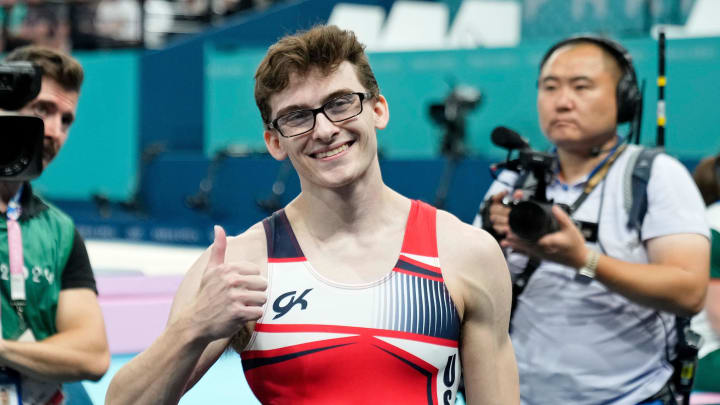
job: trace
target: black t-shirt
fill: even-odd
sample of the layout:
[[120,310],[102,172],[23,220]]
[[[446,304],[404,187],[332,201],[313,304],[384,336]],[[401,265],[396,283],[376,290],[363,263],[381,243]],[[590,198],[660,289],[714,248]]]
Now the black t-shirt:
[[75,228],[73,246],[62,274],[61,283],[61,289],[78,288],[90,288],[97,294],[96,284],[89,259],[83,238]]

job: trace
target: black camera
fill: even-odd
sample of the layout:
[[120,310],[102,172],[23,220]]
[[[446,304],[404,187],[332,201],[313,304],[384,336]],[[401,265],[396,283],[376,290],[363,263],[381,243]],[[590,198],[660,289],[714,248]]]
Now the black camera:
[[689,398],[695,376],[697,367],[699,350],[703,342],[702,336],[690,329],[690,323],[689,318],[677,318],[675,322],[680,322],[678,342],[676,348],[676,357],[673,362],[674,372],[672,379],[677,393]]
[[465,85],[454,86],[442,103],[435,103],[430,105],[429,112],[431,118],[438,124],[444,126],[446,130],[443,139],[441,149],[442,154],[446,156],[457,157],[464,156],[466,152],[465,143],[465,121],[467,114],[475,109],[479,106],[482,96],[481,92],[473,87]]
[[[552,211],[553,201],[547,199],[546,190],[555,170],[556,160],[554,155],[534,150],[530,146],[527,140],[514,131],[504,127],[497,127],[492,131],[491,140],[495,145],[508,150],[508,154],[505,162],[493,166],[495,170],[503,168],[520,173],[519,181],[516,185],[520,185],[524,190],[534,189],[533,194],[524,200],[506,202],[511,208],[509,216],[509,225],[512,231],[522,238],[531,241],[536,241],[546,234],[557,231],[559,227]],[[510,159],[513,150],[518,150],[517,158]],[[563,209],[568,210],[567,206],[560,205]]]
[[10,112],[19,110],[39,94],[42,81],[42,69],[27,62],[0,63],[0,109],[5,110],[0,112],[0,167],[0,181],[25,181],[33,179],[39,176],[43,169],[42,164],[44,125],[42,119],[37,117],[18,115]]

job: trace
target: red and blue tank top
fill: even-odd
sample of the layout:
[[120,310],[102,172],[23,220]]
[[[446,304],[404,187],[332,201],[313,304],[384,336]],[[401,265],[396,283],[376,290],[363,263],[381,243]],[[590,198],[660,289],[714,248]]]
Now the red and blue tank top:
[[247,346],[241,355],[246,378],[255,395],[263,404],[383,404],[454,404],[461,371],[458,347],[460,324],[458,313],[445,285],[438,257],[435,208],[418,201],[412,201],[400,256],[391,272],[379,280],[361,285],[341,284],[328,280],[315,271],[302,252],[283,209],[263,221],[267,239],[268,261],[268,300]]

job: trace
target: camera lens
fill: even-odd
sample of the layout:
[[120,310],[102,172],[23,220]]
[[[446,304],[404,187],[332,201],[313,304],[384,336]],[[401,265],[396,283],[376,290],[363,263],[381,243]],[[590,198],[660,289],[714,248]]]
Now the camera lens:
[[18,157],[22,155],[23,149],[23,145],[17,137],[7,137],[10,139],[3,139],[3,145],[0,149],[0,166],[5,166],[14,163]]
[[40,118],[24,116],[2,115],[0,119],[0,125],[3,129],[0,139],[2,146],[0,150],[0,179],[4,180],[11,178],[18,180],[25,180],[37,177],[42,170],[43,135],[44,131],[43,122]]
[[557,228],[555,219],[551,211],[551,205],[547,203],[541,203],[530,200],[517,202],[510,211],[509,218],[509,225],[513,232],[522,238],[531,241],[536,241],[544,235],[553,231]]

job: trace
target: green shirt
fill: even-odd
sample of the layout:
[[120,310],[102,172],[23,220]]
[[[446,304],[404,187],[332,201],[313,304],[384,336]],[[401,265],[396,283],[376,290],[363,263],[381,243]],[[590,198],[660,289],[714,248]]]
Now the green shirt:
[[720,232],[715,229],[711,229],[712,237],[711,249],[710,272],[710,277],[713,279],[720,279]]
[[[24,192],[21,201],[23,211],[20,220],[22,238],[26,293],[26,302],[24,312],[24,319],[38,341],[58,332],[55,320],[59,294],[64,270],[73,248],[75,233],[74,223],[66,214],[28,191]],[[2,321],[2,338],[15,341],[25,330],[20,324],[19,317],[10,301],[10,281],[7,224],[3,219],[0,223],[0,293],[2,297],[1,311]]]

